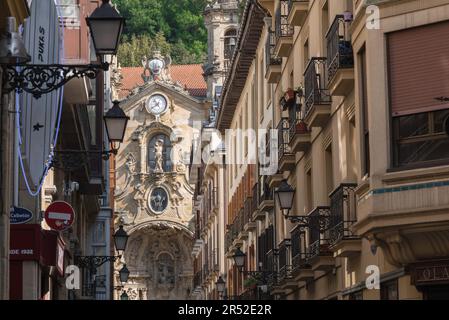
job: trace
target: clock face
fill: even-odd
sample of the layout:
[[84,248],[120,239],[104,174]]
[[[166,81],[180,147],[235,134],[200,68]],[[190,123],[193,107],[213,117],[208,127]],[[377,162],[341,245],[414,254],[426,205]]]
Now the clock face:
[[157,94],[150,97],[147,103],[147,111],[155,115],[160,115],[164,113],[167,109],[167,101],[165,97],[159,94]]

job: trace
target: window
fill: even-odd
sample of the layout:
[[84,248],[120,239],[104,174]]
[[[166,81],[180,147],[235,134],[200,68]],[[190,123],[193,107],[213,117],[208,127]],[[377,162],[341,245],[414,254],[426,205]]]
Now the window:
[[432,112],[416,114],[393,118],[394,155],[395,166],[406,166],[412,164],[420,164],[431,163],[435,161],[444,159],[449,160],[449,138],[444,129],[444,124],[449,118],[449,110],[441,110]]
[[306,176],[306,184],[307,192],[307,212],[311,212],[313,209],[313,192],[312,187],[313,189],[312,180],[312,171],[311,169],[307,171]]
[[322,8],[321,27],[321,39],[323,39],[322,43],[323,53],[327,53],[327,42],[326,37],[329,27],[329,13],[328,2],[326,1]]
[[325,159],[326,171],[326,175],[327,193],[330,194],[334,189],[333,169],[332,149],[332,145],[329,145],[327,149],[325,151]]
[[304,48],[303,61],[304,70],[305,70],[308,64],[310,59],[309,46],[309,40],[307,39],[304,44]]
[[167,135],[163,134],[159,134],[154,136],[150,139],[148,151],[149,163],[149,167],[151,171],[156,172],[171,172],[173,169],[171,158],[172,145],[170,139]]
[[387,283],[382,283],[381,286],[380,290],[381,300],[399,300],[398,285],[398,280],[396,279],[397,280],[386,282]]
[[368,176],[370,175],[370,155],[369,132],[369,114],[368,110],[367,87],[367,79],[366,50],[364,46],[358,53],[359,66],[360,74],[359,76],[360,80],[360,105],[361,119],[362,141],[362,171],[363,175]]
[[449,22],[445,21],[420,27],[412,28],[390,33],[387,38],[388,57],[389,97],[391,116],[392,156],[392,163],[393,167],[409,168],[447,163],[449,159],[449,136],[445,135],[444,125],[449,116],[449,105],[446,101],[449,91],[447,80],[449,76],[449,43],[440,40],[449,37]]

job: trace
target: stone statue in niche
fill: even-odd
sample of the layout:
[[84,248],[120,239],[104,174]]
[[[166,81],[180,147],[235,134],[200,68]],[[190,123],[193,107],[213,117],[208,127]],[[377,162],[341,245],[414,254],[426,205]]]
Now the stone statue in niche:
[[164,141],[161,139],[159,139],[155,144],[155,169],[154,171],[158,173],[162,173],[164,172],[163,165],[163,153]]
[[174,287],[175,283],[175,277],[174,262],[170,255],[166,254],[161,254],[158,259],[157,262],[157,267],[158,277],[157,275],[158,286],[161,286]]

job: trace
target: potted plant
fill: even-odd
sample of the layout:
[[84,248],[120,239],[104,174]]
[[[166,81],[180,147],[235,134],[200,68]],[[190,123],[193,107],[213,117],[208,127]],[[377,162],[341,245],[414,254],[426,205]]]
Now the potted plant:
[[307,123],[303,120],[301,118],[296,125],[296,133],[299,134],[306,134],[310,132],[308,128],[308,127]]
[[284,97],[287,102],[291,102],[295,100],[296,96],[296,91],[291,88],[288,88],[284,95]]
[[245,289],[253,290],[256,289],[259,283],[259,280],[254,277],[250,277],[246,279],[245,280],[243,284]]

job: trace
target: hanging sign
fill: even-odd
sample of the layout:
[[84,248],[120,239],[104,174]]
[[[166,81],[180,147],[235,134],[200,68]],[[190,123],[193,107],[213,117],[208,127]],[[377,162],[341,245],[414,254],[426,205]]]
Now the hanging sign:
[[[31,94],[25,93],[21,94],[21,148],[25,170],[30,185],[36,189],[40,186],[49,162],[52,146],[55,142],[56,127],[60,107],[62,90],[61,88],[50,93],[42,95],[39,99],[34,98]],[[38,0],[31,3],[31,17],[25,22],[24,33],[24,40],[26,48],[31,57],[31,64],[61,64],[63,57],[62,33],[61,32],[57,8],[54,0]],[[51,82],[54,76],[49,72],[40,77],[49,77],[49,82]]]
[[71,205],[66,202],[62,201],[57,201],[50,204],[50,205],[45,212],[44,219],[47,224],[52,230],[59,231],[63,231],[70,227],[74,223],[75,214],[74,210]]

